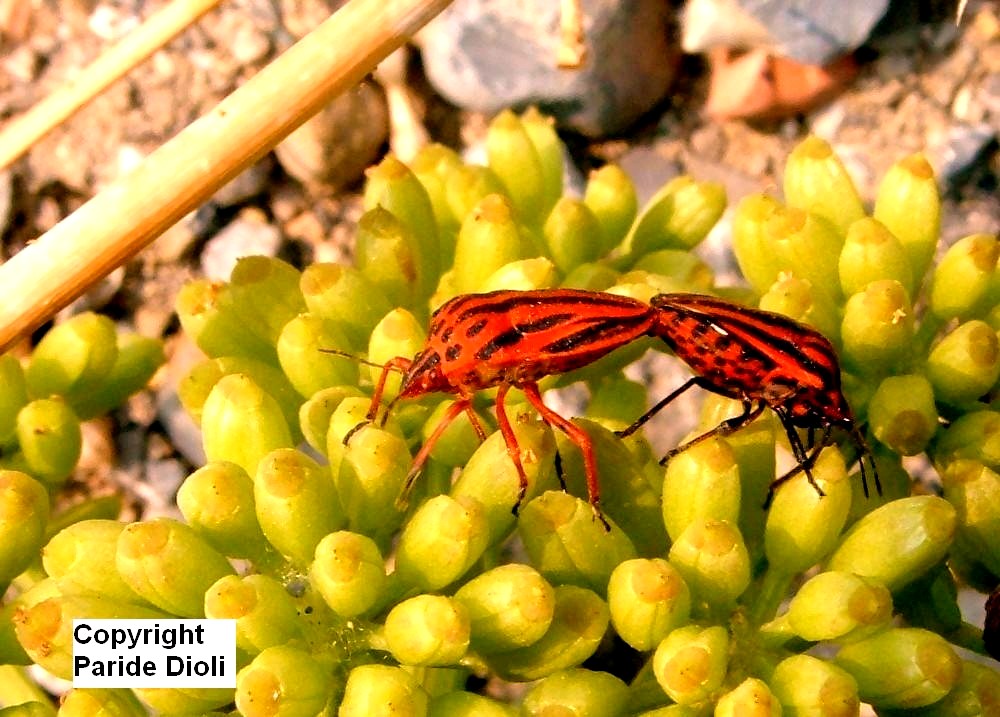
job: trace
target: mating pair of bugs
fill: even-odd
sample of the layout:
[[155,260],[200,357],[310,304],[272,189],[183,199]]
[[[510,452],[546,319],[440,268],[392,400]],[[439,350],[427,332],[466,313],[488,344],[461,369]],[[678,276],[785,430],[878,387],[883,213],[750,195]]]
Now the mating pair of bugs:
[[[481,441],[486,434],[471,405],[475,391],[497,386],[496,409],[499,428],[520,480],[514,513],[524,499],[528,485],[517,441],[504,405],[510,388],[519,388],[544,421],[565,433],[582,451],[589,501],[597,518],[607,527],[601,511],[597,464],[591,439],[583,430],[544,404],[537,383],[543,377],[579,368],[644,335],[659,338],[696,374],[617,435],[628,437],[682,393],[695,386],[741,401],[743,412],[669,452],[659,463],[664,464],[674,455],[713,436],[725,436],[752,422],[768,408],[777,413],[798,466],[771,483],[768,502],[778,486],[803,471],[819,494],[823,494],[810,472],[822,449],[833,442],[833,429],[845,431],[858,449],[864,491],[868,494],[864,457],[868,457],[877,491],[881,490],[871,451],[841,390],[840,368],[832,345],[820,333],[783,315],[745,307],[706,295],[676,293],[655,295],[648,304],[632,298],[601,292],[564,289],[463,294],[448,301],[432,315],[426,345],[414,358],[396,357],[383,364],[366,421],[376,420],[388,375],[394,370],[403,373],[400,391],[383,414],[382,422],[396,401],[440,391],[457,397],[415,457],[402,494],[406,496],[439,437],[454,419],[465,412]],[[807,430],[804,442],[797,429]]]

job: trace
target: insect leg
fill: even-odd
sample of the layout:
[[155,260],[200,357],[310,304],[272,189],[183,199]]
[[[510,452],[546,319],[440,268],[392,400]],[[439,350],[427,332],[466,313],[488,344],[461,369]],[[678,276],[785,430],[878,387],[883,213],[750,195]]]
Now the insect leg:
[[471,403],[471,397],[462,397],[456,400],[448,409],[431,434],[421,447],[414,458],[410,469],[405,479],[403,488],[396,502],[397,508],[404,509],[408,498],[416,479],[431,453],[435,444],[454,419],[464,411],[468,411]]
[[[372,395],[372,400],[367,413],[365,419],[350,429],[343,437],[342,444],[346,446],[354,435],[365,426],[371,424],[377,416],[388,375],[393,371],[399,371],[403,373],[410,367],[412,361],[404,357],[395,357],[382,365],[382,370]],[[384,425],[392,405],[390,404],[383,416],[379,426]]]
[[602,524],[606,531],[610,531],[610,526],[600,510],[600,492],[598,478],[597,464],[592,442],[588,434],[580,428],[545,405],[541,398],[537,384],[533,382],[527,382],[519,386],[525,395],[545,421],[558,428],[570,438],[580,449],[583,455],[588,492],[588,498],[595,516]]
[[658,402],[635,421],[631,425],[620,431],[616,431],[614,434],[621,438],[628,437],[640,428],[646,423],[656,414],[664,408],[671,402],[689,389],[695,386],[699,386],[711,390],[705,381],[700,377],[692,377],[682,385],[669,394]]
[[851,438],[859,452],[858,460],[865,497],[868,498],[869,494],[868,485],[868,477],[864,465],[864,460],[867,455],[871,467],[873,480],[874,484],[879,495],[883,494],[879,478],[872,451],[859,427],[855,424],[850,433]]
[[510,383],[501,383],[498,387],[495,403],[499,429],[504,439],[507,451],[516,469],[519,480],[519,487],[517,499],[512,509],[512,513],[516,515],[525,497],[528,486],[528,480],[520,458],[520,449],[505,409],[505,397],[511,387]]
[[466,413],[471,424],[477,436],[481,442],[486,440],[486,433],[482,424],[478,416],[473,409],[470,400],[465,408]]
[[744,400],[743,405],[743,411],[740,415],[724,420],[715,428],[702,434],[671,450],[659,461],[660,465],[665,465],[670,459],[695,445],[715,436],[727,436],[747,425],[761,415],[766,405],[763,401],[759,402],[755,405],[752,401]]
[[826,496],[812,475],[811,470],[823,449],[831,443],[831,437],[832,427],[828,425],[824,427],[820,440],[810,447],[811,453],[804,446],[795,428],[790,422],[788,416],[784,412],[776,410],[789,441],[790,446],[797,463],[795,467],[771,483],[763,506],[766,510],[772,502],[776,489],[800,472],[805,472],[807,479],[819,496]]

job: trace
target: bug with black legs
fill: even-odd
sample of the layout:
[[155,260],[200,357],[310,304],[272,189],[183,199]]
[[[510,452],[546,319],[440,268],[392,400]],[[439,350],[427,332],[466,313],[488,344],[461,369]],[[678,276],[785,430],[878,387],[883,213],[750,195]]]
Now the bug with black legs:
[[[790,318],[698,294],[659,294],[648,303],[625,296],[572,288],[523,291],[506,290],[458,296],[446,302],[432,314],[426,343],[413,359],[398,356],[383,364],[365,421],[344,436],[345,445],[356,431],[377,418],[388,375],[395,370],[403,375],[400,390],[384,412],[382,421],[397,401],[441,391],[457,397],[415,456],[403,488],[406,496],[436,442],[451,422],[465,412],[481,441],[486,433],[471,405],[476,391],[496,386],[497,423],[519,478],[519,491],[513,509],[516,514],[529,486],[504,402],[511,388],[520,389],[545,422],[564,433],[582,450],[589,501],[596,517],[608,527],[601,511],[597,464],[591,439],[582,429],[544,404],[537,382],[543,377],[580,368],[645,335],[662,339],[697,374],[617,435],[630,436],[680,394],[695,386],[742,401],[743,412],[665,455],[662,463],[683,450],[714,435],[726,435],[744,427],[769,407],[779,416],[798,466],[772,483],[770,492],[802,470],[821,493],[810,471],[822,449],[833,443],[835,428],[845,431],[859,449],[865,492],[868,478],[863,459],[868,457],[877,490],[881,490],[869,449],[841,389],[839,366],[833,346],[818,332]],[[799,437],[798,429],[808,430],[806,442]]]

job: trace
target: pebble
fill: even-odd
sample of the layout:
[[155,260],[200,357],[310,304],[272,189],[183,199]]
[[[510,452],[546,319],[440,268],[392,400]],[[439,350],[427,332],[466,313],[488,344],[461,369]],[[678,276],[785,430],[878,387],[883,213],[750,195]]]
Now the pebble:
[[986,123],[973,125],[962,123],[954,123],[929,149],[929,160],[933,166],[937,168],[938,181],[942,188],[948,188],[960,182],[962,177],[975,165],[988,147],[996,144],[998,136],[998,128]]
[[367,166],[373,162],[389,134],[388,113],[384,93],[372,83],[362,83],[350,91],[337,97],[280,143],[274,150],[282,168],[316,194],[329,194],[359,179]]
[[249,167],[227,183],[212,196],[211,201],[220,207],[228,207],[240,205],[265,192],[273,170],[275,166],[273,155],[268,154],[261,160]]
[[889,0],[845,0],[841,2],[810,2],[806,0],[690,0],[682,18],[685,51],[703,51],[716,47],[773,47],[776,53],[810,65],[825,65],[862,45],[888,8]]
[[417,36],[427,77],[438,92],[459,107],[490,113],[509,106],[522,107],[533,103],[556,117],[560,125],[594,137],[622,131],[663,98],[673,81],[678,50],[670,41],[671,12],[662,0],[636,0],[624,4],[615,0],[592,0],[584,4],[583,35],[587,53],[578,67],[561,69],[557,64],[560,47],[560,4],[546,0],[457,0]]
[[276,256],[282,241],[282,235],[277,227],[267,222],[266,217],[258,209],[244,209],[228,224],[207,242],[202,252],[200,264],[203,275],[209,279],[223,281],[228,280],[235,265],[240,258],[252,255]]

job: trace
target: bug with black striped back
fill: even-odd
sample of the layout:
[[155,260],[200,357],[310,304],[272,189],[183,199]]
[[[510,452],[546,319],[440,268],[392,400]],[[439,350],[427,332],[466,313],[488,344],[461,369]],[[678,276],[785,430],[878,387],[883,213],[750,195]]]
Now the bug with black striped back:
[[[402,491],[405,497],[444,430],[464,411],[481,441],[486,433],[471,406],[476,391],[496,386],[497,423],[519,478],[519,492],[512,511],[516,513],[529,487],[516,439],[504,406],[510,388],[519,388],[544,421],[567,435],[582,451],[589,501],[596,517],[607,527],[601,511],[597,464],[591,439],[583,430],[544,404],[538,385],[540,378],[580,368],[643,336],[660,337],[699,374],[667,397],[618,435],[630,435],[685,390],[697,386],[744,401],[744,413],[668,454],[664,459],[712,435],[726,435],[751,422],[768,406],[775,410],[789,435],[799,467],[774,482],[772,489],[802,469],[808,474],[821,449],[832,442],[832,429],[839,426],[849,432],[865,456],[870,454],[842,392],[834,348],[820,334],[786,317],[750,309],[717,299],[691,294],[658,294],[649,304],[630,297],[568,288],[526,291],[505,290],[456,296],[434,311],[424,347],[414,358],[396,357],[383,364],[365,420],[345,435],[345,445],[356,431],[377,418],[389,373],[402,372],[401,388],[382,416],[383,423],[396,401],[442,391],[457,397],[414,458]],[[810,429],[806,445],[799,439],[796,428]],[[762,333],[783,333],[787,339],[766,340]],[[811,429],[823,429],[818,443]]]
[[[627,438],[683,392],[696,386],[742,402],[742,413],[668,452],[660,461],[661,465],[689,447],[715,436],[729,435],[750,423],[769,408],[777,415],[783,427],[797,466],[771,483],[765,505],[769,505],[778,486],[803,471],[818,494],[824,495],[810,471],[823,448],[834,443],[834,428],[845,432],[857,448],[864,493],[868,497],[868,475],[865,469],[865,457],[870,464],[875,487],[881,495],[881,486],[870,448],[843,393],[839,365],[834,347],[821,333],[782,314],[747,307],[719,298],[698,294],[674,293],[657,295],[650,301],[658,316],[658,336],[697,374],[616,435]],[[808,432],[805,443],[799,435],[799,428]]]

